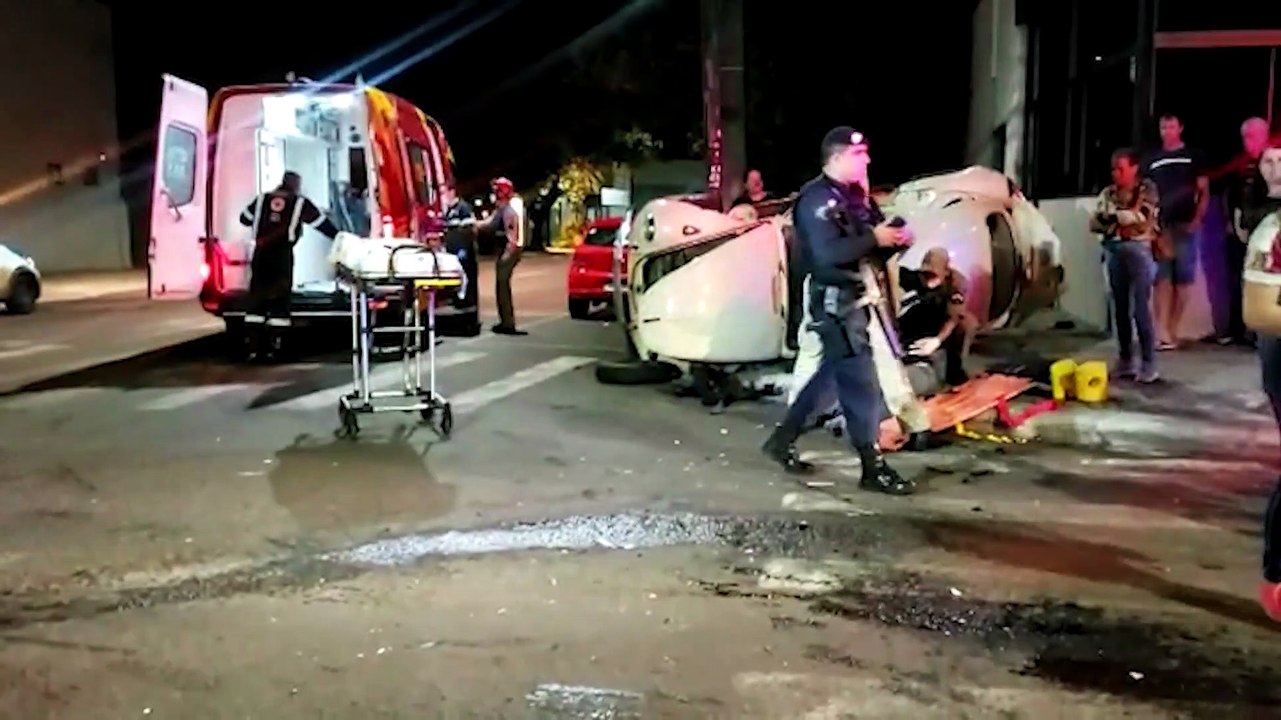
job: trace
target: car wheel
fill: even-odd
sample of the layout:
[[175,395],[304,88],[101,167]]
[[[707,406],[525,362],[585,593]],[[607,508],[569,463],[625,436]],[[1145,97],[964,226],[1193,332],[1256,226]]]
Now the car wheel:
[[571,318],[580,320],[589,318],[591,305],[589,300],[577,299],[572,298],[568,300],[568,311]]
[[16,276],[13,280],[6,306],[9,312],[13,314],[30,314],[35,308],[36,300],[39,294],[39,286],[37,280],[29,274],[23,273]]
[[601,361],[596,364],[595,373],[597,381],[603,384],[620,385],[659,384],[674,381],[682,375],[680,368],[668,363],[658,362],[621,362]]

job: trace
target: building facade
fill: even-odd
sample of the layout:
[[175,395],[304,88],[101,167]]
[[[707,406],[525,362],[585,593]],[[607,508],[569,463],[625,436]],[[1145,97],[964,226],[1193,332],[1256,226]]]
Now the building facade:
[[1275,121],[1281,109],[1278,78],[1281,73],[1281,3],[1244,2],[1194,3],[1177,0],[1065,0],[1057,3],[1032,0],[982,0],[974,13],[973,98],[966,156],[971,161],[995,166],[1019,180],[1033,198],[1063,197],[1093,193],[1106,183],[1110,154],[1120,146],[1146,147],[1155,141],[1156,118],[1169,112],[1184,119],[1186,141],[1205,150],[1212,164],[1227,163],[1239,149],[1239,126],[1247,117],[1260,116]]
[[88,0],[0,0],[0,67],[6,68],[0,79],[0,183],[0,238],[28,252],[44,272],[121,269],[131,266],[127,212],[120,195],[116,161],[118,150],[114,65],[110,13],[105,4]]

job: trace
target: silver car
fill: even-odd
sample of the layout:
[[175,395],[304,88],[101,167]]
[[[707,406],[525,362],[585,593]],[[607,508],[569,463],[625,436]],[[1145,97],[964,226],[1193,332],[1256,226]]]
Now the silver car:
[[10,314],[27,314],[32,312],[41,293],[41,277],[33,258],[4,244],[0,244],[0,303],[4,304]]

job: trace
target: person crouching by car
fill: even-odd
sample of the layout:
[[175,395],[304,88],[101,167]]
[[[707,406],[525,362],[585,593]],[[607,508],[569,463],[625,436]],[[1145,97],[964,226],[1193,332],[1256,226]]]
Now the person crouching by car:
[[946,249],[935,246],[925,253],[919,270],[899,268],[899,284],[903,291],[898,318],[899,334],[908,351],[904,362],[933,364],[936,374],[948,385],[962,385],[968,380],[963,364],[969,334],[972,330],[965,308],[964,290],[951,267]]

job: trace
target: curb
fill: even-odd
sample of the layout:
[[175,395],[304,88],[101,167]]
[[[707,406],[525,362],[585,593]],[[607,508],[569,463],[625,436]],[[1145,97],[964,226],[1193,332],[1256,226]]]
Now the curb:
[[1029,419],[1024,427],[1043,442],[1053,445],[1094,448],[1148,455],[1165,454],[1163,448],[1183,454],[1210,449],[1238,448],[1248,445],[1276,445],[1276,430],[1272,423],[1261,418],[1258,423],[1215,423],[1151,412],[1080,406],[1066,408]]

